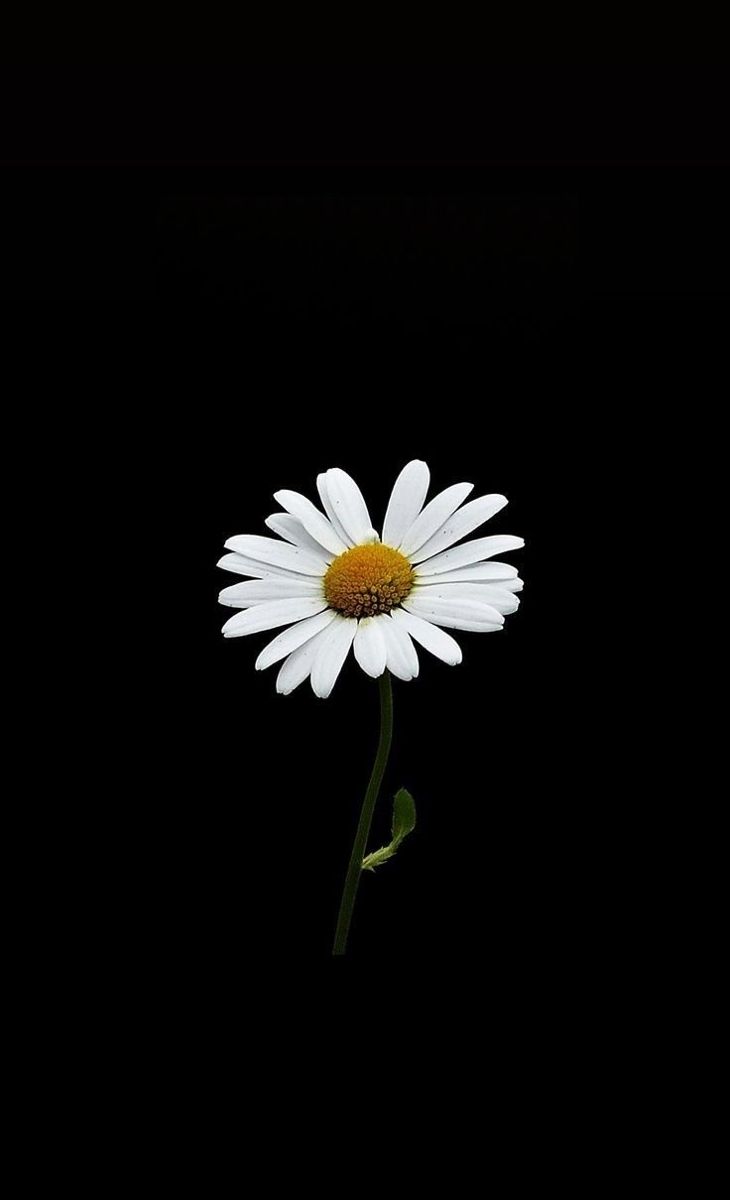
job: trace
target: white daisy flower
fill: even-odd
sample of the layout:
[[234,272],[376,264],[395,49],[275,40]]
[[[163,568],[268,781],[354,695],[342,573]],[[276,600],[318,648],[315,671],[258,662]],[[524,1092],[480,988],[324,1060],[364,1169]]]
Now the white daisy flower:
[[504,495],[487,495],[464,503],[475,485],[466,482],[450,486],[425,504],[430,475],[426,462],[415,460],[406,465],[395,482],[385,516],[381,540],[373,525],[361,490],[346,472],[336,467],[316,477],[323,512],[302,494],[284,489],[273,496],[284,511],[269,516],[265,523],[277,537],[241,535],[227,539],[219,567],[251,579],[222,589],[220,603],[242,610],[227,621],[222,632],[228,639],[286,626],[261,652],[255,664],[259,670],[284,660],[275,685],[279,693],[288,694],[309,677],[316,696],[329,697],[351,647],[358,664],[375,679],[387,670],[404,681],[418,676],[419,662],[414,641],[450,666],[461,662],[462,650],[447,629],[488,632],[500,630],[506,615],[517,610],[522,582],[515,567],[493,557],[524,546],[522,537],[499,535],[461,541],[507,505]]

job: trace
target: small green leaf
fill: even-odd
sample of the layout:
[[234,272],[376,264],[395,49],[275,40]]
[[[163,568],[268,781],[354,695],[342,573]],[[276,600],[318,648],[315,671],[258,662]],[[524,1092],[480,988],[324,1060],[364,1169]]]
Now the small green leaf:
[[381,865],[395,854],[398,843],[391,843],[389,846],[381,848],[369,854],[363,859],[362,868],[364,870],[374,871],[376,867]]
[[416,812],[414,799],[406,789],[402,788],[396,794],[394,798],[392,829],[393,840],[399,842],[416,827]]
[[392,825],[392,840],[390,844],[365,856],[362,865],[362,870],[373,870],[393,856],[404,838],[416,827],[416,814],[415,803],[410,793],[405,789],[400,789],[394,798]]

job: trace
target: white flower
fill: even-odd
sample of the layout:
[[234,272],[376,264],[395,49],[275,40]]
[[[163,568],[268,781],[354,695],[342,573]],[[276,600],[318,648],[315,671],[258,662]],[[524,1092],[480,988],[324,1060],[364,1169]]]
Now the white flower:
[[415,459],[402,470],[391,493],[381,539],[373,527],[365,501],[353,478],[337,467],[317,476],[317,486],[324,513],[303,495],[285,489],[274,494],[283,511],[267,518],[266,524],[278,538],[244,535],[229,537],[219,567],[251,579],[222,589],[219,602],[241,610],[223,625],[224,637],[237,637],[289,625],[264,648],[255,664],[260,670],[284,659],[275,684],[279,693],[289,694],[309,676],[316,696],[329,696],[352,645],[356,661],[369,676],[378,677],[387,669],[404,681],[418,676],[419,664],[414,640],[448,665],[458,664],[463,657],[458,643],[444,628],[484,632],[500,630],[506,615],[517,610],[522,583],[515,568],[492,557],[524,546],[523,538],[502,534],[461,542],[508,503],[502,495],[486,495],[463,504],[474,484],[453,484],[424,505],[430,477],[426,463]]

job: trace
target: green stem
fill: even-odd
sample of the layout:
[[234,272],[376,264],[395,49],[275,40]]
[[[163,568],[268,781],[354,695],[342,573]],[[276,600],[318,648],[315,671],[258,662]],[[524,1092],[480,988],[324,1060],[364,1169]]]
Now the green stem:
[[381,717],[379,745],[362,808],[345,881],[340,907],[333,949],[333,956],[345,955],[349,930],[362,870],[362,865],[374,810],[388,758],[392,739],[393,717],[392,691],[390,675],[386,669],[379,682]]

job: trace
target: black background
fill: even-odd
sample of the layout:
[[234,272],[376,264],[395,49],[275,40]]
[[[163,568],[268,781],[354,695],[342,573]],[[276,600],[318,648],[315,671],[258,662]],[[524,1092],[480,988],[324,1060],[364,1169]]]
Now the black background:
[[[647,646],[662,612],[637,581],[654,567],[649,534],[662,518],[663,474],[682,434],[688,471],[691,436],[718,394],[717,360],[727,322],[727,175],[718,166],[580,162],[578,135],[564,136],[554,162],[519,162],[501,123],[498,161],[427,160],[402,163],[392,145],[379,162],[333,162],[331,153],[300,162],[268,161],[260,125],[255,163],[225,152],[219,130],[210,161],[182,161],[183,132],[168,163],[155,163],[160,107],[149,131],[104,153],[88,137],[103,125],[71,126],[72,162],[52,168],[60,123],[51,119],[35,163],[5,167],[5,230],[24,263],[13,314],[35,337],[22,380],[32,394],[39,360],[64,387],[47,421],[68,453],[62,493],[84,531],[84,611],[97,637],[99,730],[81,756],[98,755],[110,793],[76,801],[63,821],[80,851],[79,910],[99,955],[129,962],[147,978],[205,980],[210,988],[273,963],[326,964],[342,881],[377,733],[377,688],[349,661],[329,701],[317,701],[307,683],[288,698],[274,694],[275,672],[252,669],[265,636],[224,642],[217,591],[234,580],[214,567],[230,534],[260,531],[281,486],[313,495],[316,473],[339,464],[359,480],[378,525],[397,471],[413,456],[429,461],[435,489],[465,478],[511,501],[488,530],[524,535],[526,549],[511,556],[526,581],[521,607],[497,637],[459,634],[465,662],[451,669],[422,653],[419,680],[395,684],[395,745],[370,845],[387,838],[391,793],[402,784],[415,794],[419,826],[394,861],[363,881],[352,933],[351,959],[487,964],[494,980],[600,978],[614,959],[642,968],[681,935],[689,865],[676,855],[681,816],[635,767],[634,750],[645,716]],[[547,123],[543,114],[532,133],[543,158]],[[189,134],[199,155],[205,131],[196,123]],[[89,879],[99,906],[88,911]]]
[[[156,594],[148,609],[158,730],[168,739],[161,789],[170,766],[182,790],[154,801],[149,872],[164,890],[162,942],[221,961],[227,946],[243,936],[249,953],[319,958],[327,953],[344,867],[377,733],[376,689],[350,662],[329,702],[316,701],[306,685],[289,698],[275,696],[273,675],[252,670],[258,639],[224,643],[215,594],[229,579],[213,567],[226,536],[262,526],[281,485],[311,493],[317,471],[338,462],[360,480],[375,514],[383,514],[392,479],[411,456],[429,460],[436,488],[462,477],[511,499],[493,528],[525,536],[523,606],[498,637],[462,637],[464,665],[452,671],[424,655],[419,682],[395,685],[396,741],[371,845],[387,836],[390,795],[402,783],[417,797],[419,828],[397,859],[363,885],[352,934],[352,955],[489,962],[501,971],[598,972],[614,952],[643,966],[678,932],[671,904],[682,905],[682,872],[657,919],[659,881],[671,866],[675,813],[631,767],[658,606],[637,587],[656,553],[645,542],[675,434],[677,389],[702,387],[703,346],[719,338],[724,310],[714,293],[717,244],[691,204],[692,249],[677,242],[675,205],[665,205],[678,175],[628,173],[618,180],[570,171],[246,172],[225,177],[212,189],[210,175],[165,178],[154,200],[151,385],[167,414],[142,427],[156,528],[143,586]],[[720,213],[724,194],[720,180],[703,216]],[[642,231],[641,256],[626,229]]]

